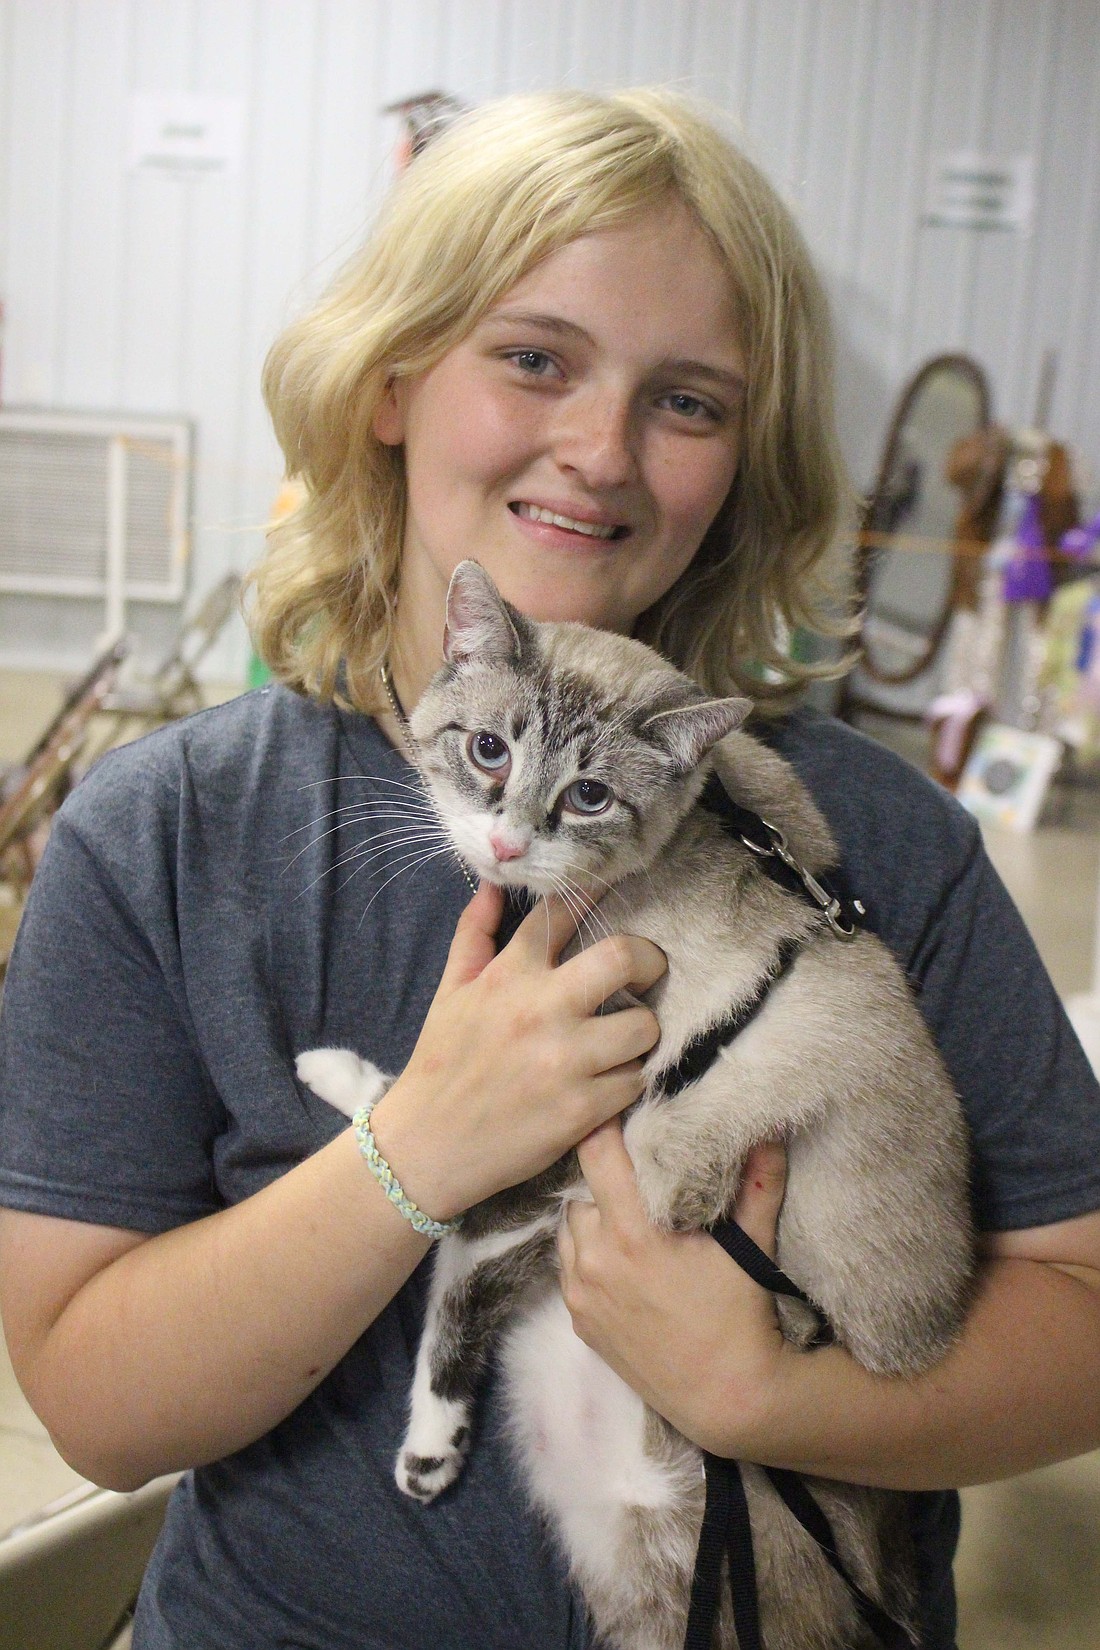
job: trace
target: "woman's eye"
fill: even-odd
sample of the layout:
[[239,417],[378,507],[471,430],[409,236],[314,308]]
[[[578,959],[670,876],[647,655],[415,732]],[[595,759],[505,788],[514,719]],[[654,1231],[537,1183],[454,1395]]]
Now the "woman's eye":
[[683,392],[668,394],[664,399],[665,403],[673,412],[695,421],[711,420],[716,421],[718,416],[713,407],[694,396]]
[[546,376],[553,366],[553,361],[547,352],[534,349],[527,349],[513,352],[508,358],[525,373],[534,376]]
[[480,731],[472,734],[467,742],[467,752],[472,763],[483,771],[498,774],[510,764],[510,748],[496,735],[487,731]]
[[563,799],[565,806],[577,814],[592,816],[606,811],[613,801],[613,794],[607,785],[597,780],[589,779],[581,779],[571,784],[564,792]]

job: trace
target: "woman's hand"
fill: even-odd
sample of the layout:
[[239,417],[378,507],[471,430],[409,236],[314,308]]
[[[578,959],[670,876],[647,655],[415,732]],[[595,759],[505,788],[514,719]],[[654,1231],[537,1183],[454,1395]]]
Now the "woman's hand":
[[660,1027],[650,1009],[640,1006],[600,1016],[597,1008],[618,989],[644,993],[666,972],[666,958],[650,941],[627,935],[609,937],[561,964],[559,954],[576,933],[576,915],[556,897],[540,901],[499,955],[494,940],[502,909],[502,891],[484,884],[460,918],[441,983],[407,1068],[375,1109],[371,1128],[409,1196],[437,1219],[448,1219],[474,1203],[545,1168],[597,1126],[629,1105],[642,1093],[642,1059],[658,1040]]
[[[742,1454],[739,1443],[766,1431],[768,1410],[792,1353],[780,1334],[772,1297],[753,1282],[706,1232],[670,1233],[651,1226],[645,1214],[617,1118],[596,1130],[577,1149],[594,1202],[570,1202],[559,1239],[563,1295],[577,1333],[650,1405],[698,1445],[724,1455]],[[735,1207],[736,1220],[761,1248],[774,1258],[776,1225],[785,1187],[786,1158],[781,1146],[763,1145],[749,1155]]]
[[[715,1453],[821,1476],[897,1490],[925,1490],[986,1481],[1098,1446],[1100,1407],[1095,1372],[1100,1356],[1100,1215],[989,1240],[992,1253],[980,1267],[972,1310],[957,1345],[932,1370],[912,1379],[871,1374],[838,1345],[803,1354],[780,1337],[771,1296],[757,1287],[706,1233],[666,1234],[647,1224],[617,1120],[599,1129],[577,1149],[595,1203],[571,1203],[559,1240],[563,1294],[577,1333],[650,1405],[693,1441]],[[784,1191],[785,1161],[778,1147],[762,1147],[748,1160],[734,1213],[759,1246],[774,1256],[776,1222]]]

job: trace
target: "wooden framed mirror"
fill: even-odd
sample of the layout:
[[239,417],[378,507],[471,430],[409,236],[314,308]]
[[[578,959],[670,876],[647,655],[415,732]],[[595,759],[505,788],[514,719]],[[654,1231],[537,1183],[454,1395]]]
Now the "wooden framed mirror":
[[[963,354],[943,354],[927,361],[904,388],[888,429],[875,486],[862,522],[857,567],[857,588],[860,601],[862,659],[850,679],[846,701],[885,710],[898,709],[891,694],[875,692],[914,684],[931,669],[949,624],[959,572],[955,536],[961,501],[959,490],[947,479],[948,457],[959,442],[989,425],[991,417],[989,386],[981,366]],[[916,715],[920,707],[914,703],[901,712]]]

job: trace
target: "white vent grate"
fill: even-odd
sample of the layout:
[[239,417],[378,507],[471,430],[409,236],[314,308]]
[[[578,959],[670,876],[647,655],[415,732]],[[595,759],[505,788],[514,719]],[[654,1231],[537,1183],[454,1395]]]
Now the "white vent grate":
[[0,411],[0,591],[99,598],[106,595],[114,566],[121,564],[124,599],[175,602],[183,597],[187,555],[191,430],[189,423],[54,413],[27,413]]

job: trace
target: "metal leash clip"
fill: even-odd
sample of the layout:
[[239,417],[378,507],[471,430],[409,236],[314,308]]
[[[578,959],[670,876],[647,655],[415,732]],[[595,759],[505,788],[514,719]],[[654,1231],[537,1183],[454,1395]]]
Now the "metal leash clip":
[[857,898],[846,902],[824,886],[801,864],[789,850],[786,837],[782,830],[762,818],[761,823],[769,836],[768,843],[761,843],[742,833],[740,841],[757,856],[778,858],[800,881],[814,903],[820,907],[832,932],[839,938],[850,941],[858,931],[858,919],[866,915],[865,908]]

